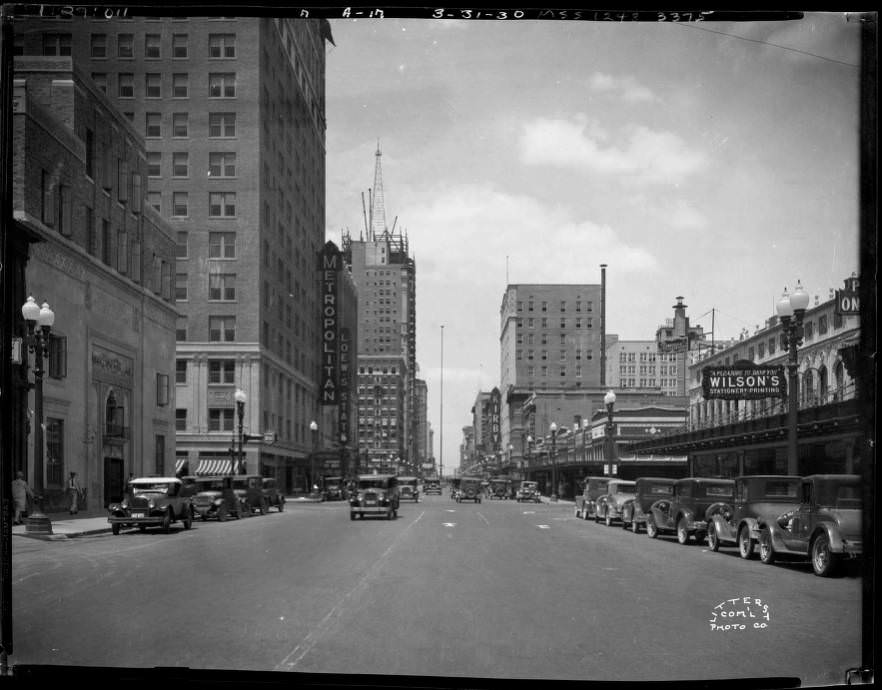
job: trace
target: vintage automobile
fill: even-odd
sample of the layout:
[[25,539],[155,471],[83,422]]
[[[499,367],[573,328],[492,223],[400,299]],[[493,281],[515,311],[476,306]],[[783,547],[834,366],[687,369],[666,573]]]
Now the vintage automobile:
[[424,484],[424,494],[442,495],[442,490],[440,481],[436,479],[427,479]]
[[233,488],[233,475],[222,475],[219,476],[198,477],[196,481],[197,492],[192,503],[195,515],[205,521],[210,518],[224,521],[231,517],[241,518],[247,514],[241,498]]
[[862,557],[862,489],[860,476],[851,474],[808,475],[801,480],[799,503],[790,510],[774,518],[762,521],[758,535],[760,558],[765,564],[771,564],[780,556],[793,556],[810,559],[815,574],[824,577],[837,573],[843,559],[853,559]]
[[264,477],[262,480],[262,488],[265,501],[268,508],[275,507],[280,512],[284,511],[285,498],[284,494],[278,489],[276,478]]
[[732,500],[734,481],[729,479],[690,477],[676,480],[672,496],[655,501],[648,512],[646,522],[647,535],[651,538],[657,538],[660,534],[675,533],[680,544],[687,544],[694,536],[696,543],[704,543],[707,530],[707,510],[713,505]]
[[390,520],[396,518],[399,505],[399,493],[396,475],[386,474],[371,474],[369,475],[359,475],[355,492],[349,499],[350,507],[350,519],[355,520],[357,516],[363,519],[366,515],[383,515]]
[[671,498],[673,491],[674,479],[657,477],[641,477],[636,479],[635,494],[633,498],[625,501],[622,507],[622,524],[623,528],[632,530],[635,534],[639,533],[641,525],[645,525],[649,508],[654,502],[663,498]]
[[339,500],[344,500],[344,489],[343,478],[338,476],[324,478],[324,500],[330,501]]
[[597,499],[595,513],[595,522],[604,522],[607,526],[611,526],[613,522],[621,520],[622,516],[622,509],[625,502],[634,498],[636,485],[635,481],[616,479],[612,478],[607,484],[607,492]]
[[419,502],[419,493],[418,478],[411,476],[399,476],[398,478],[399,492],[400,500],[411,500],[415,502]]
[[267,513],[268,509],[268,505],[263,490],[263,477],[260,475],[233,475],[233,488],[243,505],[243,514],[249,516],[255,511],[259,511],[262,515]]
[[460,477],[459,489],[456,501],[460,503],[465,500],[473,501],[480,504],[482,500],[482,479],[477,477]]
[[122,528],[130,528],[136,526],[143,531],[149,526],[159,526],[168,534],[172,522],[181,521],[185,529],[191,529],[192,522],[191,497],[184,495],[184,483],[178,477],[148,477],[134,479],[129,482],[126,495],[120,503],[110,503],[108,520],[113,534],[117,536]]
[[737,545],[741,558],[752,559],[759,534],[759,523],[775,518],[798,504],[801,478],[797,476],[775,475],[746,475],[735,478],[732,501],[712,505],[708,508],[707,541],[710,550],[716,552],[723,545]]
[[521,482],[516,494],[516,502],[523,502],[532,501],[537,503],[541,502],[537,481],[522,481]]
[[490,478],[490,485],[489,498],[502,500],[510,497],[512,484],[511,479],[500,477]]
[[610,479],[609,477],[588,477],[582,495],[576,497],[575,506],[575,517],[587,520],[595,515],[596,502],[598,498],[606,493],[606,486]]

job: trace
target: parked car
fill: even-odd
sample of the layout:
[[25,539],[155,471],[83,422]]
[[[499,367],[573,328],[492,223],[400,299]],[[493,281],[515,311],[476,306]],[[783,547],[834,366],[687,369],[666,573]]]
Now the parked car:
[[596,500],[595,521],[599,522],[603,521],[608,527],[614,522],[622,519],[622,509],[625,502],[634,499],[636,485],[635,481],[616,479],[611,479],[607,484],[607,492]]
[[799,502],[794,508],[774,518],[762,521],[758,535],[760,558],[765,564],[770,564],[783,555],[810,559],[815,575],[828,576],[835,574],[843,559],[854,559],[862,556],[862,489],[860,476],[851,474],[808,475],[801,480]]
[[459,484],[459,492],[456,499],[459,503],[465,500],[473,501],[476,503],[481,503],[482,497],[482,479],[474,477],[461,477]]
[[707,511],[712,505],[732,500],[734,481],[730,479],[691,477],[675,480],[672,498],[663,498],[653,503],[648,513],[646,523],[647,535],[651,538],[657,538],[660,534],[675,533],[680,544],[687,544],[694,536],[696,543],[704,543],[707,531]]
[[641,477],[636,479],[634,497],[625,501],[622,507],[622,526],[626,529],[630,528],[635,534],[639,533],[641,525],[645,525],[650,507],[654,502],[663,498],[671,498],[675,479],[655,477]]
[[418,478],[411,476],[398,476],[399,495],[401,500],[412,500],[415,502],[419,502],[419,493]]
[[610,479],[609,477],[588,477],[582,495],[576,497],[575,506],[575,516],[586,520],[594,517],[597,499],[606,493],[606,486]]
[[250,516],[255,510],[265,515],[268,510],[268,504],[265,498],[263,490],[263,477],[260,475],[233,475],[233,488],[239,497],[243,504],[243,515]]
[[354,520],[358,517],[363,518],[367,515],[383,515],[390,520],[396,518],[399,505],[399,495],[396,475],[359,475],[355,494],[350,496],[350,519]]
[[759,524],[764,521],[773,519],[792,508],[799,503],[801,478],[797,476],[775,475],[748,475],[735,478],[733,497],[731,502],[724,502],[708,508],[707,542],[711,551],[717,552],[721,546],[737,544],[740,556],[745,559],[752,559],[759,534]]
[[507,478],[491,478],[490,483],[490,488],[489,499],[508,499],[511,493],[511,479]]
[[523,502],[532,501],[537,503],[541,502],[537,481],[527,481],[521,481],[520,486],[517,491],[516,496],[516,502]]
[[113,534],[117,536],[122,528],[130,528],[136,526],[142,530],[149,526],[159,526],[168,534],[172,522],[181,521],[185,529],[190,529],[192,525],[191,498],[184,494],[184,483],[177,477],[150,477],[148,478],[136,478],[129,482],[126,495],[120,503],[110,503],[108,520]]
[[233,479],[231,475],[222,475],[220,476],[198,477],[196,481],[196,488],[197,492],[192,503],[195,515],[205,521],[211,518],[224,521],[231,517],[242,518],[246,512],[242,500],[233,487]]
[[275,507],[280,512],[284,511],[285,497],[278,487],[276,478],[264,477],[262,480],[262,488],[265,501],[268,508]]
[[442,490],[440,481],[435,479],[425,480],[424,489],[424,494],[442,495]]
[[326,477],[324,481],[324,498],[329,501],[336,500],[345,500],[343,478],[338,476]]

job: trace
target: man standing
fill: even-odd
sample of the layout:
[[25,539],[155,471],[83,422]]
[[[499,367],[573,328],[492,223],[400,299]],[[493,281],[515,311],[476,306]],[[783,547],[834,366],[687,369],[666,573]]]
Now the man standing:
[[33,493],[25,479],[22,471],[16,471],[16,478],[12,483],[12,495],[14,503],[14,524],[22,524],[22,513],[28,512],[28,501],[33,499]]
[[69,478],[67,490],[70,503],[69,504],[69,512],[72,516],[78,513],[78,503],[81,493],[81,489],[78,483],[77,477],[77,473],[72,471]]

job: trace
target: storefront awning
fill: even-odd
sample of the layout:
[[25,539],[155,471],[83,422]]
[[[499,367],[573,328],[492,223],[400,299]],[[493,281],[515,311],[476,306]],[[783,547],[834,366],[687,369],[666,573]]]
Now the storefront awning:
[[199,464],[196,469],[195,476],[214,476],[230,474],[238,474],[240,464],[238,460],[234,462],[231,470],[231,460],[228,458],[217,458],[213,459],[200,459]]

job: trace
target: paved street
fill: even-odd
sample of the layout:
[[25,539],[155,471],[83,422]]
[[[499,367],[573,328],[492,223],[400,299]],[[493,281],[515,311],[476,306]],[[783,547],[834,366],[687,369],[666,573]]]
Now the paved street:
[[[673,538],[654,539],[574,518],[571,504],[520,504],[510,500],[456,504],[446,495],[401,504],[398,520],[350,520],[345,503],[288,504],[285,511],[222,524],[197,522],[190,531],[107,534],[51,542],[19,538],[14,541],[13,575],[15,650],[10,663],[140,667],[167,666],[311,672],[614,680],[798,676],[807,684],[842,682],[846,668],[860,665],[860,579],[852,572],[833,579],[816,578],[808,565],[766,565],[741,560],[733,548],[712,554],[704,545],[679,546]],[[722,613],[739,610],[744,630],[711,630],[710,620],[729,623]]]

